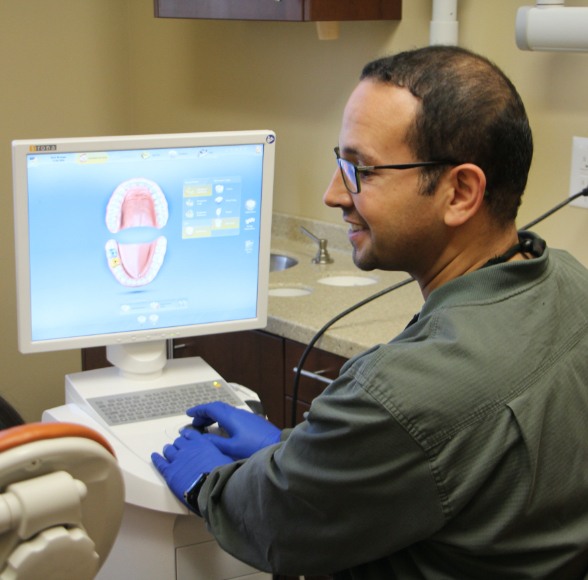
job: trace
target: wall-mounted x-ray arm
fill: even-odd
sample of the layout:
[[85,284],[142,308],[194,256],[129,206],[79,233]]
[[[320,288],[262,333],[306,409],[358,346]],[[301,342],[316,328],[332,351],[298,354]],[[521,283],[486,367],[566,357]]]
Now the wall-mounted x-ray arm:
[[457,0],[433,0],[432,7],[432,19],[430,25],[430,45],[458,45],[458,40],[459,24],[457,18]]
[[588,7],[565,7],[565,0],[537,0],[535,7],[522,7],[518,10],[516,20],[516,42],[518,47],[523,50],[548,51],[570,51],[577,52],[588,51]]

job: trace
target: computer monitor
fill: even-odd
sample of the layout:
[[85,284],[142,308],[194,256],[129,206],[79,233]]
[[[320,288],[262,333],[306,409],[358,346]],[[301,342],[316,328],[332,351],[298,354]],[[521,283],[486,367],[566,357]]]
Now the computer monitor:
[[275,141],[273,131],[250,131],[30,140],[13,141],[13,167],[19,350],[26,353],[107,345],[108,359],[128,373],[157,373],[164,366],[168,339],[260,328],[266,326]]

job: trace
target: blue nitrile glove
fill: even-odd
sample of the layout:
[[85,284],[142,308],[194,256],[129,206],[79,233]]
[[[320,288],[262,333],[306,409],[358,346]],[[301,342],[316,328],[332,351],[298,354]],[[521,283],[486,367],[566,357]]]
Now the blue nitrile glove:
[[225,455],[199,432],[192,429],[184,429],[179,437],[171,444],[166,445],[163,450],[163,456],[157,453],[152,453],[151,458],[155,466],[164,478],[174,495],[187,506],[184,497],[184,492],[189,489],[199,476],[203,473],[209,473],[215,468],[232,462],[231,458]]
[[223,453],[236,460],[247,458],[261,449],[280,441],[281,430],[265,419],[257,415],[221,402],[213,402],[194,407],[187,410],[187,415],[193,417],[193,427],[200,428],[208,426],[216,422],[227,433],[228,438],[213,434],[205,434],[204,437],[213,443]]

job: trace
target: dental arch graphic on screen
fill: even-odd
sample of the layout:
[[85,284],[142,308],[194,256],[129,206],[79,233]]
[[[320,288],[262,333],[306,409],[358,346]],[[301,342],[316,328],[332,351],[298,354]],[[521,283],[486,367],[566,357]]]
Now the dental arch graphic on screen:
[[134,178],[123,181],[114,190],[106,207],[106,226],[111,233],[116,234],[116,238],[112,238],[107,241],[105,247],[109,268],[116,279],[121,285],[135,287],[147,285],[154,280],[163,264],[167,247],[167,238],[158,232],[167,224],[169,215],[167,199],[158,184],[146,178]]

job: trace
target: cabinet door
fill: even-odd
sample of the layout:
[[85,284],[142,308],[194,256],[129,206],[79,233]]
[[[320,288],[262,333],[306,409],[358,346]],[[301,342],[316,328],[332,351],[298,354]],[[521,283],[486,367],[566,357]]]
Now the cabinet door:
[[155,0],[155,17],[210,19],[268,20],[279,21],[330,21],[353,20],[400,20],[402,11],[402,0]]
[[[315,377],[301,375],[299,383],[296,410],[296,423],[302,421],[304,412],[308,411],[310,404],[315,397],[321,394],[328,385],[323,379],[331,380],[337,377],[341,368],[348,359],[319,349],[314,348],[309,355],[304,363],[303,370],[318,376]],[[285,418],[287,426],[292,426],[292,411],[295,371],[306,346],[295,341],[285,340]]]

